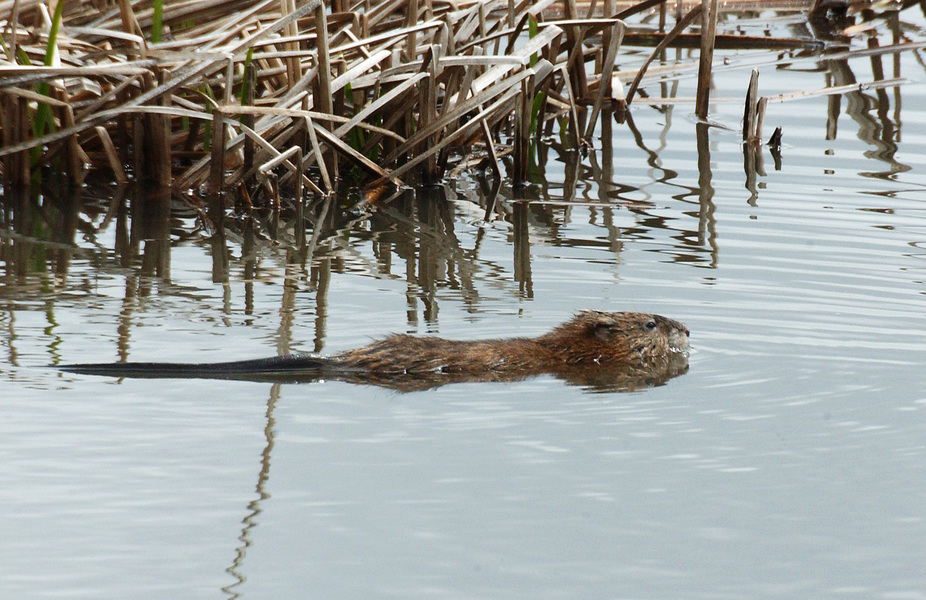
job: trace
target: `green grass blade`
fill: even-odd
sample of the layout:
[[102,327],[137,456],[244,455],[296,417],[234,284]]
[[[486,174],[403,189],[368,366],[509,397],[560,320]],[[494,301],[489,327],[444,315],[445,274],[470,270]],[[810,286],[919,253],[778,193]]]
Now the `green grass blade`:
[[53,57],[56,49],[56,44],[58,31],[60,24],[64,2],[65,1],[61,0],[57,3],[50,28],[44,63],[45,66],[52,66]]
[[[57,3],[49,32],[43,64],[47,67],[52,67],[56,50],[57,36],[63,11],[64,1],[62,0]],[[50,105],[43,103],[39,103],[32,121],[32,129],[34,137],[40,137],[48,131],[54,131],[54,126]],[[36,90],[40,95],[48,96],[50,92],[49,83],[43,82],[36,85]],[[35,147],[30,154],[33,165],[37,162],[41,154],[41,148]]]
[[153,0],[153,15],[152,19],[151,42],[154,43],[158,43],[161,38],[163,19],[163,0]]

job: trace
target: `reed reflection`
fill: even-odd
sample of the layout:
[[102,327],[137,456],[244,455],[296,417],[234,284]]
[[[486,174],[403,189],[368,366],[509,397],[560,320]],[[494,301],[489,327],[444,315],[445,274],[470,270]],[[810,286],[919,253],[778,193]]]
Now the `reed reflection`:
[[698,171],[699,175],[698,186],[699,211],[698,216],[698,239],[699,245],[706,245],[710,248],[711,268],[716,267],[718,262],[718,248],[716,237],[714,212],[715,208],[713,201],[714,189],[712,185],[711,156],[710,150],[709,125],[705,123],[698,123],[696,127],[698,160]]
[[[661,203],[655,201],[646,187],[657,184],[679,188],[682,192],[671,196],[677,201],[702,203],[702,187],[693,183],[686,185],[677,172],[662,165],[659,151],[667,147],[665,127],[661,133],[659,150],[650,149],[644,137],[636,127],[631,112],[622,115],[637,147],[645,153],[647,162],[652,169],[652,182],[643,187],[627,184],[615,174],[614,166],[627,160],[614,151],[627,142],[614,131],[611,120],[616,115],[604,110],[601,129],[600,158],[594,151],[585,156],[554,141],[536,156],[557,163],[562,181],[548,180],[545,174],[558,172],[541,164],[537,169],[531,186],[518,192],[517,197],[530,201],[534,242],[558,246],[601,248],[605,246],[615,253],[619,253],[628,239],[661,240],[653,250],[670,256],[676,262],[716,265],[716,248],[708,245],[702,232],[713,229],[713,224],[707,225],[702,220],[697,226],[687,227],[686,221],[666,217]],[[574,237],[568,225],[572,213],[578,207],[587,208],[591,215],[589,225],[602,227],[606,233],[599,238]],[[711,217],[713,212],[699,209],[698,215]],[[666,122],[671,124],[670,107],[666,111]],[[633,223],[628,226],[626,216],[633,215]],[[706,253],[712,258],[703,258]]]
[[[911,169],[909,165],[902,163],[896,159],[900,134],[900,111],[901,99],[899,86],[894,86],[894,111],[891,110],[891,97],[884,88],[877,88],[872,96],[859,89],[831,98],[828,105],[828,115],[826,139],[836,141],[842,96],[846,99],[845,113],[858,124],[857,137],[874,148],[865,152],[865,156],[881,161],[887,165],[887,170],[859,173],[863,176],[885,179],[890,179],[898,173],[906,172]],[[857,85],[858,81],[847,57],[836,60],[827,60],[825,64],[834,86]],[[883,54],[875,52],[871,57],[871,66],[875,81],[884,81]],[[869,42],[869,48],[875,50],[879,47],[877,38],[872,38]],[[894,77],[901,77],[899,63],[894,63]]]
[[275,431],[276,421],[274,417],[274,412],[281,394],[281,384],[273,384],[270,389],[265,416],[264,438],[265,443],[260,456],[260,466],[257,476],[255,487],[255,497],[249,501],[245,508],[246,514],[242,521],[243,526],[238,537],[238,543],[234,550],[234,557],[230,565],[226,568],[226,572],[235,579],[234,583],[227,586],[223,586],[222,590],[230,600],[241,597],[238,589],[246,580],[244,564],[248,548],[253,544],[252,531],[259,523],[258,518],[263,511],[263,504],[271,495],[267,488],[270,477],[272,452],[275,445]]
[[46,274],[63,279],[66,274],[76,246],[75,240],[80,226],[81,203],[79,192],[60,196],[45,196],[28,189],[10,188],[3,191],[0,214],[0,260],[5,266],[4,280],[14,288],[29,275]]

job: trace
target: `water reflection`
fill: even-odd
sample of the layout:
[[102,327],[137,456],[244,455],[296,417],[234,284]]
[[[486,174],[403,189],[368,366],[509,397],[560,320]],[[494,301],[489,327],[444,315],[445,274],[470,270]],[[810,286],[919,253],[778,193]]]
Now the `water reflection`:
[[[41,203],[27,191],[12,189],[4,192],[0,213],[0,259],[5,265],[4,286],[28,294],[29,284],[28,275],[38,273],[53,275],[42,282],[44,290],[55,289],[57,279],[66,275],[75,248],[74,240],[80,226],[81,198],[79,193],[67,194]],[[14,297],[24,298],[14,291]]]
[[234,552],[234,558],[231,564],[225,571],[236,580],[231,584],[222,588],[223,592],[231,598],[237,598],[241,595],[236,590],[245,582],[246,578],[242,571],[248,548],[253,544],[251,532],[258,524],[258,518],[263,511],[263,503],[271,496],[267,489],[267,485],[270,478],[271,458],[275,442],[274,436],[276,421],[274,417],[274,412],[280,397],[281,391],[280,385],[272,385],[267,402],[266,417],[264,432],[265,445],[261,453],[259,470],[255,487],[256,497],[248,503],[246,516],[242,520],[243,526],[238,538],[239,543]]
[[698,198],[700,210],[698,216],[698,245],[702,247],[707,244],[711,250],[711,267],[716,266],[718,253],[715,228],[713,199],[714,191],[712,184],[712,178],[709,135],[710,129],[707,123],[698,123],[696,127],[698,160]]

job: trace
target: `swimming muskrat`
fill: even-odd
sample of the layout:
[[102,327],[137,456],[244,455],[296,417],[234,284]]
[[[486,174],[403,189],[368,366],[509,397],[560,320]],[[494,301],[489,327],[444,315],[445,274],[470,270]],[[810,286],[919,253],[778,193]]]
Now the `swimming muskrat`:
[[357,383],[369,383],[406,391],[465,381],[510,381],[547,373],[575,383],[610,389],[631,389],[660,383],[687,370],[686,352],[689,346],[689,330],[681,323],[659,315],[634,312],[606,312],[582,310],[567,322],[540,337],[460,341],[405,335],[393,335],[365,346],[328,357],[298,354],[261,359],[214,363],[122,363],[65,365],[59,368],[70,372],[122,377],[239,379],[285,381],[310,381],[327,378]]

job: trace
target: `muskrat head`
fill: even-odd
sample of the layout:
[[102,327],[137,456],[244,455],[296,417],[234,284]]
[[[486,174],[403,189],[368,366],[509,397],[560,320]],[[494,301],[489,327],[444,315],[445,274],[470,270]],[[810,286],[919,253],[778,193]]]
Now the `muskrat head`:
[[569,349],[559,348],[560,352],[567,355],[567,360],[572,363],[607,362],[621,362],[632,363],[666,357],[671,353],[688,351],[689,343],[689,329],[681,323],[659,315],[633,312],[607,312],[582,310],[572,320],[545,336],[552,342],[565,338],[569,338]]

